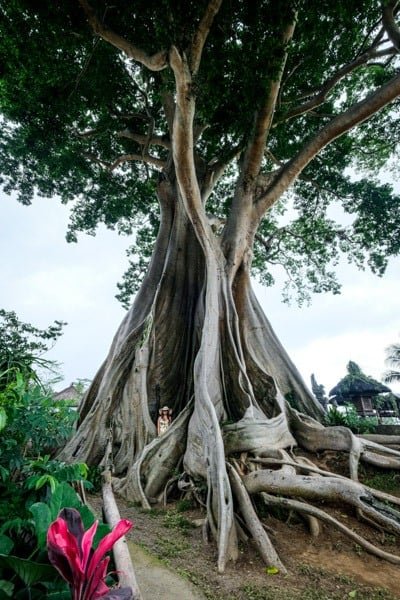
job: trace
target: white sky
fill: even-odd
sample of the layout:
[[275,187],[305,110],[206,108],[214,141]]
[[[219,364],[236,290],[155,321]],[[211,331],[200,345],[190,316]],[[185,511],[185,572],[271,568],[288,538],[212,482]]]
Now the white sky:
[[[46,327],[55,319],[68,321],[65,332],[48,357],[62,363],[65,385],[79,378],[92,378],[106,355],[113,336],[124,314],[124,310],[115,298],[116,282],[120,280],[127,264],[125,252],[131,241],[103,228],[95,237],[81,236],[78,244],[67,244],[65,240],[69,209],[58,201],[38,198],[30,207],[21,206],[12,198],[2,195],[0,199],[0,307],[15,311],[21,320],[30,322],[37,327]],[[327,392],[346,374],[346,365],[349,360],[357,362],[366,373],[380,379],[384,368],[385,347],[400,340],[400,260],[393,261],[383,279],[346,265],[341,268],[342,293],[339,297],[328,294],[314,296],[311,307],[286,306],[282,304],[279,289],[263,288],[256,284],[256,292],[267,315],[281,340],[308,384],[311,373],[315,373],[318,382],[325,385]],[[400,384],[392,388],[400,393]]]

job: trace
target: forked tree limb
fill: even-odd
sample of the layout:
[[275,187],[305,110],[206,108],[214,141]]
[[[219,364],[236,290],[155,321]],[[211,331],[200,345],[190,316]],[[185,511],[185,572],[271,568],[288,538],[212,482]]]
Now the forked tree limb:
[[154,145],[158,146],[171,150],[171,144],[166,136],[160,136],[154,135],[149,138],[146,134],[142,134],[131,131],[129,128],[127,128],[117,132],[116,136],[119,138],[123,138],[130,139],[136,142],[141,145]]
[[389,81],[339,115],[335,117],[304,145],[297,155],[285,164],[277,173],[267,191],[256,200],[257,211],[260,220],[265,213],[282,195],[298,177],[303,170],[319,152],[336,139],[354,127],[362,123],[378,111],[400,96],[400,73]]
[[346,65],[345,65],[332,76],[324,82],[320,89],[307,100],[288,111],[281,121],[274,123],[274,127],[281,122],[285,122],[291,119],[304,114],[322,105],[327,99],[329,95],[341,80],[361,67],[368,66],[370,61],[379,58],[387,56],[391,56],[397,52],[394,48],[378,50],[372,47]]
[[217,246],[203,206],[199,182],[197,176],[194,155],[194,142],[193,125],[195,110],[195,100],[191,90],[192,84],[192,78],[186,56],[180,53],[176,47],[172,46],[170,53],[170,64],[175,77],[176,87],[176,104],[173,127],[172,146],[175,170],[179,187],[187,213],[195,231],[200,244],[215,252]]
[[383,25],[390,39],[397,51],[400,51],[400,29],[396,22],[394,17],[396,9],[398,5],[398,0],[389,0],[384,2],[383,11],[383,17],[382,19]]
[[94,33],[124,53],[128,57],[140,63],[152,71],[159,71],[165,69],[168,65],[167,59],[168,55],[167,51],[163,50],[151,55],[149,55],[141,49],[104,25],[97,16],[95,11],[91,5],[87,0],[78,0],[85,13],[89,23]]
[[245,153],[240,179],[241,185],[245,185],[249,182],[254,182],[259,172],[267,138],[271,127],[282,79],[288,55],[288,46],[294,34],[296,23],[297,13],[294,13],[282,32],[281,37],[281,41],[283,49],[275,77],[270,83],[264,100],[260,108],[256,114],[254,129]]
[[133,153],[125,154],[118,156],[113,162],[109,162],[102,159],[93,154],[89,153],[84,153],[83,156],[92,162],[97,163],[105,169],[110,172],[112,172],[122,164],[128,162],[132,162],[136,161],[145,163],[161,169],[165,167],[165,161],[162,160],[148,154],[145,155]]
[[190,67],[192,75],[196,75],[199,69],[204,45],[215,17],[219,11],[223,0],[210,0],[205,12],[193,37],[190,55]]

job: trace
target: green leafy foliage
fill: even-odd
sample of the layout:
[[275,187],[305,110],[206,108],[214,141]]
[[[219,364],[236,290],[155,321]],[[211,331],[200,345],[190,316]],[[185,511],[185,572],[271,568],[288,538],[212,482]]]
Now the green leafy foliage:
[[[71,595],[66,585],[60,581],[58,573],[49,563],[47,559],[47,546],[46,542],[47,532],[51,523],[55,521],[61,510],[66,507],[78,509],[86,529],[95,522],[95,517],[87,506],[83,504],[70,484],[65,482],[56,483],[54,488],[40,502],[35,502],[29,506],[30,520],[25,522],[30,526],[30,543],[22,546],[20,542],[22,527],[14,540],[5,534],[0,535],[0,591],[13,593],[15,598],[63,598],[68,590],[68,599]],[[98,527],[94,541],[95,549],[102,538],[110,532],[110,528],[102,522]],[[1,581],[13,580],[13,588],[5,586],[3,591]],[[24,499],[29,505],[29,496]],[[13,535],[12,530],[9,535]],[[5,527],[9,526],[6,522]]]
[[36,456],[41,452],[45,453],[53,451],[60,447],[70,436],[77,416],[76,412],[67,401],[54,402],[51,390],[45,388],[39,383],[30,384],[20,372],[14,372],[14,377],[0,393],[0,406],[7,416],[0,441],[1,465],[13,469],[20,467],[25,456]]
[[[45,549],[47,529],[62,507],[72,505],[81,510],[87,522],[93,523],[94,517],[86,506],[82,505],[71,484],[79,482],[89,485],[86,481],[89,469],[83,464],[70,465],[55,460],[45,453],[57,449],[71,434],[77,413],[65,402],[54,403],[51,391],[42,384],[33,366],[34,362],[27,358],[24,371],[11,367],[0,387],[0,407],[3,415],[0,442],[0,598],[10,597],[15,599],[57,597],[62,598],[67,590],[64,585],[60,586],[57,573],[47,562]],[[100,528],[99,537],[104,533],[104,528]]]
[[354,406],[348,403],[345,407],[345,411],[343,412],[334,407],[327,411],[325,420],[325,424],[329,426],[341,426],[348,427],[354,433],[360,434],[367,433],[374,433],[378,424],[378,421],[376,417],[360,417],[357,412]]
[[57,321],[46,329],[39,329],[28,323],[22,322],[13,311],[6,311],[0,308],[0,391],[14,378],[16,371],[27,380],[32,380],[39,384],[39,379],[36,373],[37,368],[45,368],[50,369],[54,367],[54,363],[45,359],[42,355],[51,348],[61,335],[65,322]]
[[[142,162],[143,148],[136,135],[150,139],[153,133],[163,142],[149,147],[153,159],[170,161],[169,130],[163,106],[164,94],[175,91],[171,69],[152,73],[125,57],[114,47],[93,36],[79,3],[21,0],[10,0],[0,8],[0,112],[3,116],[0,138],[1,185],[6,192],[16,191],[21,202],[29,204],[36,192],[45,196],[59,195],[63,202],[73,202],[68,241],[76,241],[80,232],[94,233],[99,223],[126,235],[135,231],[135,241],[129,252],[129,267],[119,287],[118,297],[126,307],[144,276],[159,225],[159,214],[155,192],[158,178],[151,166]],[[389,184],[382,185],[372,176],[398,156],[399,108],[398,100],[324,148],[306,168],[289,193],[263,219],[255,241],[253,271],[265,285],[271,285],[285,273],[284,298],[295,295],[300,303],[309,300],[312,293],[341,291],[334,271],[341,256],[382,276],[390,257],[400,253],[400,199]],[[379,57],[347,73],[313,109],[296,113],[299,104],[315,97],[332,77],[366,50],[380,30],[381,4],[371,0],[327,2],[310,1],[300,6],[293,40],[289,45],[285,71],[262,168],[265,176],[291,161],[318,131],[371,92],[388,82],[395,75],[399,60],[393,55]],[[226,159],[236,147],[243,149],[253,129],[254,112],[261,107],[266,91],[276,77],[278,59],[282,52],[282,27],[290,19],[293,7],[291,2],[224,0],[205,44],[201,68],[192,87],[196,97],[195,125],[205,128],[195,147],[199,165]],[[180,50],[186,50],[208,2],[139,0],[133,4],[117,0],[110,5],[100,0],[92,4],[101,23],[150,54],[174,45]],[[207,202],[206,211],[221,218],[228,214],[239,169],[233,164]],[[117,157],[129,155],[138,157],[112,168]]]

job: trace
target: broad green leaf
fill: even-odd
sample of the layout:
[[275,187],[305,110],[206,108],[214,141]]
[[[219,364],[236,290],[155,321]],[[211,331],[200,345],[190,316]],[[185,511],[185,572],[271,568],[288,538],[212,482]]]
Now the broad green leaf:
[[4,580],[0,580],[0,594],[1,592],[6,596],[12,598],[13,595],[14,585],[12,582]]
[[39,502],[34,504],[30,507],[30,511],[33,516],[37,541],[38,548],[42,549],[45,547],[46,541],[47,531],[52,521],[52,517],[49,506],[43,502]]
[[2,407],[0,407],[0,432],[6,426],[7,422],[7,415],[5,409]]
[[268,576],[269,575],[275,575],[279,573],[279,569],[278,568],[274,566],[269,566],[271,567],[267,567],[265,570]]
[[357,596],[357,590],[351,590],[353,591],[349,592],[348,596],[350,597],[348,598],[356,598]]
[[79,509],[81,503],[77,494],[68,483],[62,482],[56,486],[56,488],[50,500],[49,504],[51,516],[52,521],[56,519],[61,509],[66,507]]
[[11,551],[14,545],[14,543],[11,538],[3,534],[0,534],[0,554],[8,555]]
[[78,507],[78,510],[81,516],[83,524],[85,530],[89,528],[93,523],[96,520],[94,515],[87,505],[82,505]]
[[55,490],[57,485],[57,481],[56,478],[49,474],[45,474],[42,476],[36,481],[35,488],[37,490],[44,486],[48,484],[50,487],[52,494]]
[[51,580],[58,577],[57,571],[49,564],[37,563],[33,561],[15,556],[0,555],[0,567],[12,569],[28,587],[39,581]]

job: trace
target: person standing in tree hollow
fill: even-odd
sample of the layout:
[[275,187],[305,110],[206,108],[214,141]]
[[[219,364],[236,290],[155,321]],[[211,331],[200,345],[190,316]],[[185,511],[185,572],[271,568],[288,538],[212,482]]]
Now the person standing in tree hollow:
[[172,421],[172,410],[167,406],[163,406],[159,411],[159,416],[157,422],[157,435],[159,436],[166,432],[170,426]]

